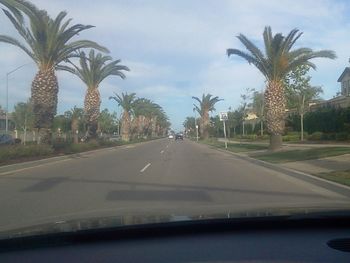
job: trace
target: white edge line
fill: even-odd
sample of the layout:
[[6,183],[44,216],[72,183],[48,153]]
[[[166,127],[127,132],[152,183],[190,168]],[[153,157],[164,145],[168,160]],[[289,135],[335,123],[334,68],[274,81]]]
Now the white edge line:
[[152,163],[148,163],[144,168],[139,171],[142,173],[151,165],[151,164]]

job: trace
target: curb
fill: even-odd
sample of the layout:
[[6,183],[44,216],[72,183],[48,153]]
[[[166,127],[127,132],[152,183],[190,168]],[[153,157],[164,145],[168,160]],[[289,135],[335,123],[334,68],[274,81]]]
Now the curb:
[[[206,145],[213,149],[221,152],[228,153],[242,160],[244,160],[269,169],[294,177],[327,189],[345,196],[350,198],[350,187],[336,182],[331,181],[306,173],[302,172],[292,169],[279,166],[275,164],[270,163],[260,160],[252,158],[246,155],[241,154],[232,152],[227,150],[220,149],[214,146]],[[201,144],[204,145],[206,144]]]

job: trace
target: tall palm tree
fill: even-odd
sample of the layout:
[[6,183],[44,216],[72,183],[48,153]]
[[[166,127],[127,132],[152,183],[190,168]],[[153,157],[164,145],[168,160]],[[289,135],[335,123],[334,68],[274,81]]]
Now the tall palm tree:
[[133,112],[135,117],[134,120],[135,132],[138,137],[147,135],[147,118],[150,114],[152,102],[148,99],[144,98],[139,98],[135,100],[134,105],[134,110]]
[[209,116],[209,112],[215,111],[215,104],[224,99],[219,99],[219,97],[218,96],[212,97],[214,96],[210,94],[204,95],[206,94],[202,94],[202,99],[193,96],[192,98],[196,100],[199,104],[199,107],[198,105],[194,105],[196,110],[200,114],[201,118],[200,129],[201,136],[204,140],[205,139],[209,138],[209,130],[208,132],[209,126],[209,120],[210,122]]
[[282,145],[282,136],[285,126],[285,115],[286,101],[284,91],[283,79],[290,71],[301,65],[307,65],[316,70],[316,65],[309,60],[321,57],[335,59],[336,55],[333,51],[329,50],[314,51],[309,48],[299,48],[292,50],[293,46],[302,34],[299,30],[293,29],[286,37],[280,33],[273,35],[271,27],[267,26],[263,33],[265,52],[261,51],[255,44],[242,34],[239,35],[238,38],[247,50],[247,52],[236,49],[227,49],[228,56],[233,55],[237,55],[247,60],[249,64],[253,64],[266,78],[267,85],[265,93],[265,98],[266,118],[267,128],[270,134],[270,149],[273,150],[279,149]]
[[122,140],[125,141],[129,141],[130,139],[131,114],[133,113],[134,102],[136,97],[136,93],[127,94],[129,93],[122,93],[121,96],[115,93],[115,96],[112,96],[108,98],[110,99],[114,99],[118,104],[120,106],[123,108],[122,121],[121,128],[122,136]]
[[95,138],[97,135],[98,118],[100,114],[100,106],[101,102],[99,88],[100,83],[106,78],[113,75],[118,76],[125,80],[125,74],[121,71],[129,71],[128,67],[119,64],[120,60],[112,61],[112,57],[103,55],[100,53],[95,54],[94,50],[91,48],[88,58],[84,52],[79,52],[80,60],[80,68],[71,63],[72,67],[70,67],[63,65],[58,66],[59,69],[67,71],[79,77],[86,85],[87,89],[84,101],[84,107],[85,119],[87,126],[87,134],[88,138]]
[[76,56],[75,51],[84,48],[93,48],[105,52],[109,51],[95,42],[86,40],[70,41],[76,36],[83,31],[94,27],[90,25],[75,24],[69,27],[71,19],[64,20],[67,14],[66,12],[60,12],[55,19],[51,18],[45,10],[41,10],[31,3],[25,0],[0,0],[0,4],[4,6],[3,11],[16,29],[24,42],[22,42],[10,36],[0,35],[0,42],[7,43],[18,47],[28,55],[37,65],[38,71],[32,83],[31,92],[31,96],[33,104],[33,109],[35,117],[34,127],[39,129],[39,136],[42,143],[49,143],[51,139],[51,131],[53,120],[57,110],[58,81],[55,72],[58,65],[62,62],[72,57]]
[[71,130],[73,134],[73,141],[76,145],[79,142],[78,135],[79,130],[80,122],[82,122],[84,114],[82,108],[79,108],[75,106],[71,110]]

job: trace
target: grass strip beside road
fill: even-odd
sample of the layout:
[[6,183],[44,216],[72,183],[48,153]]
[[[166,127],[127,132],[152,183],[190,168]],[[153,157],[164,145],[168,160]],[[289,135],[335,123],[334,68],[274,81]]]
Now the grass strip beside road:
[[281,163],[307,160],[316,159],[334,156],[346,154],[350,153],[350,147],[322,147],[318,148],[313,148],[309,149],[297,150],[282,151],[274,152],[258,153],[250,155],[250,157],[269,162],[274,163]]
[[[247,144],[243,143],[239,144],[233,144],[229,143],[227,146],[227,150],[233,152],[237,153],[246,152],[263,150],[267,150],[268,146],[259,144],[250,144],[252,143]],[[224,142],[220,142],[216,140],[212,140],[208,139],[210,140],[204,140],[198,141],[201,143],[216,147],[216,148],[225,149],[225,144]]]
[[315,175],[324,179],[332,181],[346,185],[350,186],[350,170],[345,170],[347,171],[334,171],[327,173],[323,173],[315,174]]
[[38,160],[46,158],[59,156],[84,152],[94,150],[131,144],[153,140],[158,138],[151,138],[149,139],[139,139],[127,142],[117,141],[118,142],[104,141],[93,141],[76,144],[70,143],[60,142],[56,142],[52,145],[39,145],[35,144],[19,145],[0,146],[0,166],[5,165],[25,162],[30,161]]

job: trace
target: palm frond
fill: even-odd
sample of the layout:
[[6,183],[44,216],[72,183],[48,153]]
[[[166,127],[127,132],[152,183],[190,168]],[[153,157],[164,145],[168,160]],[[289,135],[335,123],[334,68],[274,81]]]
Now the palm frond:
[[19,34],[24,41],[22,44],[19,40],[2,37],[2,41],[19,47],[23,50],[38,64],[39,68],[44,67],[55,67],[62,62],[72,57],[73,54],[80,49],[86,48],[90,48],[98,50],[102,52],[109,53],[108,49],[100,45],[93,41],[85,40],[72,41],[72,38],[76,36],[81,32],[89,29],[94,26],[88,25],[76,24],[69,26],[72,19],[66,19],[67,14],[65,11],[59,12],[54,19],[50,17],[46,11],[38,8],[30,2],[25,0],[0,0],[0,4],[4,6],[3,11]]
[[1,35],[0,36],[0,42],[8,43],[9,44],[19,47],[21,49],[36,62],[37,62],[37,60],[35,56],[30,50],[17,40],[9,36]]

